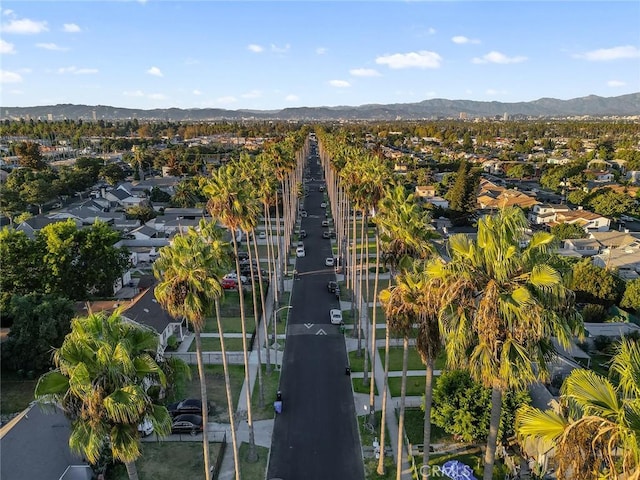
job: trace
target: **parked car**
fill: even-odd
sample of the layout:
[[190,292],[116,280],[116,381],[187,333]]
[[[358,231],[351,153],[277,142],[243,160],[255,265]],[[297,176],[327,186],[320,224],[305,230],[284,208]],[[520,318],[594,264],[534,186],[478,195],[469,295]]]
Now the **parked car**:
[[322,223],[322,227],[328,227],[329,225],[329,221],[327,220],[323,220]]
[[249,258],[248,252],[243,251],[239,251],[237,255],[238,260],[242,261],[250,259]]
[[305,248],[302,246],[301,248],[300,246],[296,248],[296,257],[305,257],[306,253],[305,252]]
[[335,293],[336,289],[337,287],[338,289],[338,285],[336,281],[329,281],[327,285],[328,291],[331,293]]
[[319,191],[322,192],[326,189],[325,188],[322,184],[320,187],[319,185]]
[[261,239],[266,239],[267,236],[266,233],[267,232],[261,231],[259,234],[258,238]]
[[238,289],[238,284],[236,280],[234,279],[227,278],[223,278],[221,281],[221,285],[223,289]]
[[335,262],[334,258],[332,257],[327,257],[325,260],[325,266],[329,267],[333,267]]
[[330,239],[331,237],[331,233],[328,231],[324,231],[322,234],[322,238],[325,239]]
[[330,312],[330,320],[332,324],[334,324],[338,325],[342,324],[342,314],[341,310],[337,309],[331,309]]
[[[191,414],[202,415],[202,403],[200,399],[189,398],[191,399],[185,399],[179,402],[172,403],[167,405],[167,409],[173,417],[184,414]],[[210,412],[211,408],[211,404],[207,401],[207,411]]]
[[307,234],[305,230],[300,230],[299,235],[300,238],[306,238],[307,236]]
[[305,218],[307,217],[307,213],[306,210],[301,210],[300,213],[301,217]]
[[[230,272],[223,277],[223,279],[229,279],[238,281],[237,280],[237,274],[234,272]],[[246,276],[242,275],[241,274],[240,279],[241,283],[245,284],[248,283],[248,280]]]
[[188,433],[192,435],[195,435],[203,431],[203,420],[201,416],[196,414],[181,414],[174,418],[171,429],[171,433],[175,434]]

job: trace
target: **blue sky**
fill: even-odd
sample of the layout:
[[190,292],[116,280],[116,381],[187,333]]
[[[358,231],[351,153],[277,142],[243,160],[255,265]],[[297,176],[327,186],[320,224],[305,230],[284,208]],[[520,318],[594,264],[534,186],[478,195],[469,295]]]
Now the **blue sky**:
[[276,109],[301,106],[328,106],[418,102],[432,98],[514,102],[550,97],[566,99],[589,95],[614,96],[640,91],[640,1],[408,1],[321,1],[180,1],[158,0],[136,1],[2,1],[0,13],[0,105],[7,107],[69,103],[139,108],[177,108]]

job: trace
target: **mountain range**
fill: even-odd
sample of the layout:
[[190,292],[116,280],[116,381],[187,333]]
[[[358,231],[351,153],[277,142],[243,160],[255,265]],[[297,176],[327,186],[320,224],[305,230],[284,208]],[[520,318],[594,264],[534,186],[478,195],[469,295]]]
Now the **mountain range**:
[[356,106],[314,107],[298,107],[279,110],[230,110],[214,108],[183,109],[177,108],[155,109],[146,110],[99,105],[84,105],[66,104],[26,107],[0,107],[0,120],[22,118],[61,120],[65,119],[100,120],[122,120],[136,118],[140,120],[201,121],[228,120],[252,120],[324,121],[341,120],[425,120],[445,118],[494,118],[507,116],[511,118],[529,118],[596,117],[615,116],[619,117],[640,116],[640,92],[614,97],[602,97],[594,95],[566,100],[543,98],[534,101],[510,103],[463,100],[431,99],[415,103],[381,104],[371,104]]

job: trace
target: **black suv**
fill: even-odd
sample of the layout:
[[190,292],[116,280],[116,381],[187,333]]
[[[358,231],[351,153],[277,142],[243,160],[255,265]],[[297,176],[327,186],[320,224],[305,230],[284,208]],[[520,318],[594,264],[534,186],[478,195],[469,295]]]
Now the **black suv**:
[[336,289],[339,288],[337,282],[335,281],[329,281],[327,285],[328,291],[331,293],[335,293]]
[[[167,405],[167,409],[172,417],[184,414],[189,414],[202,415],[202,403],[200,399],[185,399],[181,401]],[[211,410],[211,406],[210,402],[207,402],[207,411],[210,412]]]
[[306,238],[307,236],[307,234],[305,230],[300,230],[299,235],[300,238]]

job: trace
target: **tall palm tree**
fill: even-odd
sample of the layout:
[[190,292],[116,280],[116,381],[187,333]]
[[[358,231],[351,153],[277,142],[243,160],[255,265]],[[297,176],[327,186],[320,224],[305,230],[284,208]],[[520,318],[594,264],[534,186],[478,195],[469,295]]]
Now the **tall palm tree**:
[[[238,254],[238,241],[236,235],[238,231],[250,232],[246,223],[257,216],[257,205],[254,198],[248,197],[247,185],[242,179],[242,174],[234,164],[228,164],[221,168],[213,174],[204,188],[204,192],[208,197],[207,207],[212,217],[218,219],[230,232],[234,251],[236,272],[238,280],[243,350],[243,356],[245,372],[245,385],[250,386],[249,354],[247,340],[246,318],[244,300],[244,290],[240,281],[241,275]],[[251,390],[248,386],[246,390],[247,412],[247,421],[249,429],[249,450],[247,460],[252,461],[257,461],[257,452],[255,446],[255,438],[251,400]]]
[[[153,267],[155,275],[159,282],[155,289],[156,299],[171,316],[178,318],[186,318],[193,328],[196,345],[196,354],[200,385],[203,423],[206,427],[208,422],[206,382],[202,354],[201,333],[207,315],[212,314],[214,299],[222,294],[222,288],[217,275],[222,256],[191,227],[185,235],[179,235],[174,238],[171,244],[160,249],[159,256]],[[203,445],[205,478],[209,479],[211,475],[208,434],[207,428],[203,428]]]
[[640,479],[640,345],[635,341],[623,338],[612,360],[609,379],[588,370],[578,369],[571,372],[561,387],[560,411],[548,410],[544,411],[530,406],[521,407],[516,416],[516,432],[521,441],[532,439],[540,439],[555,448],[554,459],[557,464],[558,478],[588,480],[596,480],[600,478],[634,480]]
[[517,208],[507,208],[492,216],[483,217],[478,223],[478,236],[475,242],[462,233],[449,238],[450,263],[435,265],[429,272],[457,290],[455,296],[448,292],[444,297],[448,302],[441,320],[448,365],[453,368],[467,368],[475,380],[492,389],[490,425],[484,461],[484,480],[492,480],[503,394],[507,388],[522,389],[534,381],[547,375],[547,362],[553,352],[550,337],[557,337],[561,344],[567,346],[572,333],[581,333],[581,322],[572,306],[573,294],[566,288],[561,274],[547,262],[555,242],[553,235],[543,232],[535,233],[524,248],[524,233],[528,225],[524,212]]
[[[374,218],[378,231],[378,237],[382,247],[384,262],[390,269],[390,287],[397,273],[412,265],[411,259],[426,258],[435,250],[429,240],[433,235],[427,230],[428,218],[414,200],[413,195],[408,195],[403,186],[398,186],[387,189],[384,197],[379,203],[379,210]],[[381,410],[380,441],[381,445],[385,445],[387,396],[389,365],[390,339],[390,329],[388,322],[385,331],[385,356],[383,380],[383,390]],[[384,475],[384,459],[382,455],[378,461],[377,471],[379,475]],[[408,349],[408,342],[402,346]],[[402,456],[402,449],[397,453]],[[403,351],[403,357],[408,353]]]
[[124,462],[130,480],[138,480],[138,475],[135,462],[141,455],[141,444],[137,426],[145,420],[151,421],[155,432],[161,436],[169,434],[171,430],[171,419],[165,406],[156,405],[146,389],[152,384],[166,385],[165,376],[160,366],[154,359],[157,352],[158,338],[156,332],[123,320],[117,311],[110,315],[94,314],[72,320],[71,331],[66,337],[61,347],[54,351],[54,363],[56,368],[39,378],[35,391],[35,398],[42,402],[56,402],[71,420],[71,431],[69,442],[71,449],[85,456],[91,464],[96,464],[105,448],[109,448],[114,459]]
[[396,472],[396,479],[400,480],[403,471],[402,464],[403,460],[404,426],[408,356],[409,337],[412,333],[413,325],[418,322],[420,314],[418,305],[421,292],[418,276],[415,271],[411,273],[404,273],[397,276],[395,285],[381,291],[380,298],[387,320],[389,330],[403,337],[403,352],[402,373],[400,406],[398,426],[398,436]]

